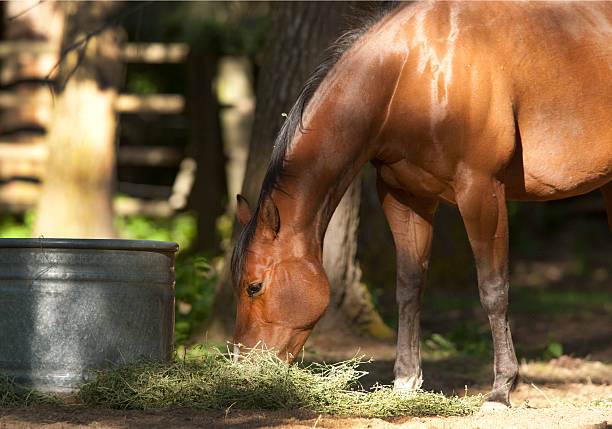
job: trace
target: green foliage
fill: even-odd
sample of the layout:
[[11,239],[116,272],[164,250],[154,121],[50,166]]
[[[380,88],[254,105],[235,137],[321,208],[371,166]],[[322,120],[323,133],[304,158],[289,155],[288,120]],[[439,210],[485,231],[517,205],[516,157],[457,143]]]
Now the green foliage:
[[576,316],[583,316],[588,317],[594,314],[612,314],[612,291],[602,290],[552,290],[529,288],[522,288],[514,289],[510,288],[510,309],[511,313],[541,313],[553,315]]
[[175,344],[180,345],[185,344],[195,330],[199,328],[208,316],[214,296],[216,278],[211,269],[206,258],[197,255],[177,259],[175,271],[176,280],[175,293],[176,300],[175,333]]
[[156,81],[155,77],[150,74],[152,73],[140,72],[135,72],[130,73],[127,78],[126,87],[126,92],[131,93],[146,95],[154,94],[159,92],[159,85]]
[[1,373],[0,374],[0,407],[27,407],[41,405],[51,405],[60,406],[64,404],[55,396],[27,389],[17,383],[14,378]]
[[365,288],[370,295],[371,300],[372,304],[378,313],[381,315],[382,311],[379,298],[383,295],[384,291],[382,288],[380,288],[372,287],[369,283],[365,282],[367,283],[362,283]]
[[200,255],[186,255],[186,251],[190,248],[195,239],[196,233],[196,221],[194,216],[190,214],[184,214],[169,218],[149,218],[137,215],[117,218],[115,223],[121,238],[172,241],[178,242],[180,251],[175,263],[175,276],[176,280],[175,291],[176,304],[175,313],[175,341],[177,345],[185,344],[193,332],[202,325],[208,315],[214,295],[214,289],[216,278],[206,258]]
[[357,357],[347,361],[334,364],[289,365],[278,358],[275,352],[251,350],[245,358],[235,363],[231,353],[223,354],[216,349],[208,348],[197,353],[197,358],[186,358],[169,364],[153,361],[141,361],[111,370],[97,371],[94,379],[81,387],[81,400],[88,406],[127,409],[177,408],[182,407],[225,410],[231,407],[235,409],[307,409],[321,413],[370,417],[386,417],[404,415],[426,416],[437,415],[467,415],[476,411],[483,398],[479,396],[451,397],[423,391],[413,392],[396,391],[390,386],[376,386],[370,391],[363,390],[358,381],[366,372],[358,369],[363,359]]
[[173,32],[175,38],[188,41],[191,45],[197,48],[211,48],[223,54],[230,55],[255,55],[261,51],[267,25],[267,6],[263,4],[232,2],[190,2],[179,8],[175,8],[174,13],[169,14],[167,20],[169,29]]
[[[115,218],[115,226],[120,238],[129,239],[145,240],[174,241],[178,243],[182,252],[191,247],[196,235],[196,220],[194,214],[181,214],[170,218],[153,218],[136,215]],[[9,214],[0,217],[0,238],[25,238],[31,236],[36,214],[31,210],[22,217]]]
[[607,397],[609,398],[601,398],[595,399],[589,402],[588,406],[594,407],[607,408],[612,408],[612,397]]
[[152,218],[139,215],[134,215],[116,218],[114,223],[120,238],[142,240],[173,241],[179,243],[179,250],[183,252],[191,247],[196,235],[196,220],[194,216],[190,214],[181,214],[170,218]]
[[544,360],[550,360],[556,358],[558,358],[563,355],[563,348],[561,344],[555,341],[554,335],[550,332],[548,335],[548,340],[545,345],[544,350],[542,356]]
[[[577,289],[564,290],[560,289],[549,289],[526,287],[514,288],[511,285],[509,293],[509,310],[510,314],[526,313],[571,316],[589,317],[595,314],[612,314],[612,291],[607,290]],[[478,296],[476,291],[458,294],[444,293],[440,290],[426,290],[423,299],[423,308],[436,314],[454,310],[468,311],[475,307],[481,308]]]
[[131,15],[122,23],[127,32],[129,40],[140,42],[187,42],[194,50],[213,49],[222,55],[244,55],[253,56],[261,51],[266,30],[269,5],[265,2],[153,2],[137,14]]
[[442,335],[438,333],[424,334],[421,346],[424,352],[434,358],[443,357],[450,357],[465,356],[487,358],[490,356],[492,349],[492,342],[490,332],[487,326],[477,323],[471,324],[462,324],[447,335]]
[[35,219],[35,215],[34,211],[30,210],[21,218],[14,215],[6,215],[0,218],[0,238],[23,238],[30,237],[33,227]]
[[436,314],[452,310],[469,310],[476,306],[480,306],[478,295],[475,290],[466,290],[466,293],[456,294],[458,293],[450,293],[441,289],[428,288],[424,294],[422,304],[423,308],[428,310]]

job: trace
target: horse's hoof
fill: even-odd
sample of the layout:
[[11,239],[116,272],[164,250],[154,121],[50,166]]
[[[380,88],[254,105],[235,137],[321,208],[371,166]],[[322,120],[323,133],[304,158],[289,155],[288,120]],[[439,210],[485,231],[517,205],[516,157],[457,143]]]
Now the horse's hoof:
[[404,377],[396,378],[394,382],[394,390],[405,391],[413,391],[417,390],[421,387],[422,383],[422,378],[417,376],[411,377]]
[[485,401],[482,405],[480,409],[481,412],[492,412],[506,410],[510,409],[510,406],[496,401]]

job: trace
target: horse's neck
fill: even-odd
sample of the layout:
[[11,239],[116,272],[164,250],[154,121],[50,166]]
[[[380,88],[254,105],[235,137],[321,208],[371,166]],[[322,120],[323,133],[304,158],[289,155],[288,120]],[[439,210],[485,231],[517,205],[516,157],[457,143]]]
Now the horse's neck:
[[295,139],[288,155],[283,182],[281,186],[282,191],[275,191],[273,197],[278,207],[281,220],[281,228],[288,227],[284,232],[292,235],[301,234],[311,241],[315,247],[322,247],[323,236],[333,213],[349,185],[354,179],[368,159],[363,153],[360,146],[364,144],[364,140],[352,133],[346,133],[355,137],[345,140],[327,130],[313,129]]
[[404,66],[406,57],[402,51],[381,58],[378,54],[384,48],[381,44],[389,43],[383,38],[379,43],[375,37],[374,42],[360,39],[349,49],[324,80],[309,103],[304,114],[305,133],[297,132],[288,148],[281,187],[286,193],[275,191],[273,197],[278,206],[281,219],[281,234],[302,234],[310,237],[316,247],[322,248],[324,234],[333,213],[346,190],[364,165],[377,155],[377,136],[386,120],[388,108]]

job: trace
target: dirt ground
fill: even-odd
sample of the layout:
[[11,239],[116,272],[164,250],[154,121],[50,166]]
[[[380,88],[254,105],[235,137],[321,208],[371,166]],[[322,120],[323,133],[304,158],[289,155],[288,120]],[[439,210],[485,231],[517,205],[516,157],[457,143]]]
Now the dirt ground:
[[[247,411],[231,409],[224,411],[205,411],[189,409],[169,410],[129,411],[102,409],[88,409],[73,403],[65,408],[43,407],[9,409],[0,407],[0,429],[52,428],[59,429],[98,428],[102,429],[213,428],[273,428],[278,429],[301,428],[368,428],[377,429],[397,427],[408,428],[565,428],[612,429],[612,314],[606,312],[585,316],[516,314],[511,320],[517,349],[529,350],[541,345],[551,333],[562,343],[566,355],[548,362],[525,360],[520,365],[521,381],[511,396],[513,409],[476,414],[472,416],[444,418],[398,418],[388,419],[335,417],[304,411]],[[308,343],[306,360],[335,361],[352,358],[356,353],[371,357],[375,360],[360,367],[370,373],[361,380],[365,387],[378,383],[387,384],[392,382],[395,344],[339,336],[315,336]],[[492,384],[492,361],[488,358],[476,358],[464,356],[432,357],[425,353],[423,361],[424,389],[463,395],[467,386],[468,394],[486,393]],[[451,326],[465,320],[466,314],[450,311],[450,314],[438,314],[434,321],[423,320],[431,328],[433,322]],[[482,317],[476,314],[472,319],[477,320]]]
[[[551,333],[562,343],[566,355],[548,362],[523,360],[520,366],[521,381],[511,396],[513,409],[491,412],[481,412],[473,416],[444,418],[398,418],[388,419],[335,417],[304,411],[247,411],[231,409],[224,411],[205,411],[188,409],[170,410],[129,411],[102,409],[87,409],[75,403],[64,408],[42,407],[9,409],[0,407],[0,429],[51,428],[57,429],[98,428],[102,429],[213,428],[369,428],[376,429],[397,427],[408,428],[568,428],[612,429],[612,315],[606,312],[589,316],[572,317],[565,315],[517,315],[511,319],[517,349],[529,350],[543,343]],[[347,359],[359,354],[374,358],[373,362],[365,364],[360,368],[370,373],[361,380],[365,387],[378,383],[387,384],[392,382],[395,344],[338,336],[315,336],[309,341],[305,358],[309,360],[332,361]],[[461,356],[435,358],[425,354],[423,361],[424,389],[463,395],[467,386],[468,394],[486,393],[492,384],[492,363],[489,358],[476,358]],[[464,313],[440,314],[436,321],[442,320],[451,326],[464,319]]]
[[[522,380],[512,395],[513,408],[499,411],[480,412],[468,417],[399,418],[383,419],[328,416],[306,411],[249,411],[229,409],[224,411],[203,411],[190,409],[135,411],[100,409],[87,409],[75,403],[64,408],[48,407],[0,409],[0,429],[50,428],[59,429],[98,428],[102,429],[139,428],[146,429],[169,428],[276,428],[280,429],[299,428],[367,428],[378,429],[398,427],[407,428],[539,428],[567,428],[612,429],[612,365],[580,358],[563,356],[550,362],[522,362],[521,369]],[[438,366],[426,361],[424,367],[425,377],[430,376],[424,387],[449,393],[464,391],[464,382],[469,384],[468,393],[486,392],[490,385],[490,379],[479,385],[470,383],[464,372],[451,365]],[[393,350],[393,346],[365,342],[360,351],[382,357],[365,368],[371,372],[363,382],[366,386],[377,381],[385,381],[392,376],[393,360],[386,359]],[[343,354],[337,345],[334,357],[348,357],[357,351],[345,348]],[[472,380],[484,381],[468,365],[465,372],[472,374]],[[490,365],[485,365],[483,372],[490,372]]]
[[248,412],[242,411],[218,412],[203,412],[191,410],[159,411],[149,411],[85,410],[81,409],[62,411],[57,409],[11,410],[2,410],[0,420],[0,428],[38,428],[43,427],[55,429],[100,428],[126,428],[141,429],[164,428],[280,428],[367,428],[378,429],[399,427],[406,428],[454,428],[572,428],[605,429],[612,427],[612,410],[592,408],[576,408],[565,406],[556,406],[549,408],[522,408],[496,412],[481,413],[468,417],[434,418],[402,418],[386,420],[378,419],[346,418],[323,416],[311,412],[297,411],[262,411]]
[[407,428],[505,428],[573,428],[606,429],[612,428],[612,407],[572,405],[590,397],[612,397],[612,386],[574,383],[544,387],[535,387],[522,383],[513,394],[514,408],[500,411],[481,412],[469,417],[401,418],[386,419],[368,418],[354,418],[327,416],[307,411],[250,411],[232,410],[211,412],[187,409],[171,410],[130,411],[99,409],[90,409],[74,406],[63,409],[46,407],[9,409],[0,409],[0,428],[43,428],[64,429],[93,428],[108,429],[131,428],[137,429],[176,428],[277,428],[281,429],[298,428],[367,428],[377,429],[398,427]]

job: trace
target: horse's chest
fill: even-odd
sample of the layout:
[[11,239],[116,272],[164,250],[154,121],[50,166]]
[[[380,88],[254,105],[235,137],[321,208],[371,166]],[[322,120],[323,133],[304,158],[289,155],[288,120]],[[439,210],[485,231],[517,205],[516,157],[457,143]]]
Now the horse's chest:
[[416,196],[431,197],[435,197],[451,204],[456,204],[453,189],[447,181],[422,168],[403,159],[394,163],[377,165],[380,179],[388,186],[392,188],[405,190]]

